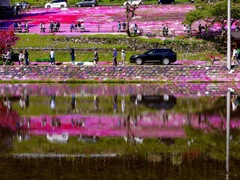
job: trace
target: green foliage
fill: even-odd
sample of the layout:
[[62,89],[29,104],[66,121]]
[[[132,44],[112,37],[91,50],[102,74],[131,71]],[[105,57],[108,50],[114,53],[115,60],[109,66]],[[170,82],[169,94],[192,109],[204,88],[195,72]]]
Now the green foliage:
[[[187,14],[183,23],[192,25],[191,24],[199,20],[204,20],[211,25],[212,24],[216,22],[217,22],[223,25],[221,26],[224,27],[226,23],[227,17],[227,1],[219,1],[212,3],[206,3],[201,1],[201,2],[196,3],[196,9],[191,11],[188,13]],[[239,4],[237,4],[233,3],[231,9],[231,16],[233,20],[232,23],[233,23],[240,18],[239,7],[240,7]]]
[[50,62],[50,58],[36,58],[36,62]]

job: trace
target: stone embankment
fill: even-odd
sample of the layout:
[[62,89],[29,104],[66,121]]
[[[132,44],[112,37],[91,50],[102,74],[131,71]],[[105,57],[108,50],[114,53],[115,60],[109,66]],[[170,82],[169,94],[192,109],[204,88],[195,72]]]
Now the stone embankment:
[[0,79],[3,81],[33,81],[31,80],[40,81],[48,81],[59,82],[73,80],[93,80],[97,82],[102,82],[110,80],[115,80],[130,82],[138,81],[147,82],[240,82],[240,72],[237,68],[234,72],[230,72],[225,66],[215,65],[210,66],[196,65],[172,65],[164,66],[160,65],[134,66],[128,66],[124,67],[118,66],[105,66],[99,65],[95,67],[93,66],[72,66],[70,65],[66,66],[62,65],[58,66],[32,66],[4,66],[0,67]]

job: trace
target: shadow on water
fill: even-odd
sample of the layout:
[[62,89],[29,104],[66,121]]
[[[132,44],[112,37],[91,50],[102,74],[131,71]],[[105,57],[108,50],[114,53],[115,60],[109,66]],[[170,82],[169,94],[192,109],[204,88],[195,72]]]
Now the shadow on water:
[[[37,178],[41,176],[43,179],[56,178],[68,178],[93,179],[100,178],[108,179],[226,179],[226,163],[230,169],[227,177],[235,178],[239,177],[239,162],[240,120],[238,104],[239,100],[238,93],[240,84],[198,84],[103,84],[99,85],[87,84],[76,85],[58,84],[0,84],[0,127],[0,147],[0,168],[1,176],[5,179],[13,179],[13,177],[26,178]],[[231,122],[226,121],[227,112],[231,113]],[[232,91],[226,99],[226,93]],[[226,148],[229,142],[230,148]],[[226,151],[229,152],[226,158]]]

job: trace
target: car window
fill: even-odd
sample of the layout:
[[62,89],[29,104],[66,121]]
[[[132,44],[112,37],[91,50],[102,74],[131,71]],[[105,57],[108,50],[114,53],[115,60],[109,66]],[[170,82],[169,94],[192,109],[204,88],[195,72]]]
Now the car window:
[[168,49],[159,49],[158,48],[157,53],[163,53],[170,52],[170,50]]
[[158,53],[166,52],[167,51],[163,49],[159,49],[155,51]]
[[154,54],[155,50],[151,50],[147,53],[150,54]]

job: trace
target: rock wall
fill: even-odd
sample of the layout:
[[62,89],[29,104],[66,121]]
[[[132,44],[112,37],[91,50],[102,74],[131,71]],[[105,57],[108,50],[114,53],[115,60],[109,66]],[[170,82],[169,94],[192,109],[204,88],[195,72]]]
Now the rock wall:
[[72,41],[70,42],[80,43],[101,44],[109,44],[126,45],[128,46],[127,50],[133,50],[131,51],[138,50],[144,50],[154,48],[170,48],[178,52],[202,52],[208,50],[216,51],[216,46],[214,43],[210,43],[210,42],[206,43],[206,41],[195,41],[197,40],[187,41],[183,39],[181,40],[162,40],[156,41],[146,40],[146,41],[136,38],[108,38],[88,37],[57,37],[50,40],[64,42]]
[[92,80],[100,82],[103,82],[107,80],[132,81],[143,81],[148,82],[152,81],[161,82],[215,82],[229,82],[240,81],[240,70],[236,70],[234,74],[230,74],[228,69],[224,66],[191,66],[179,65],[157,66],[153,66],[150,65],[146,66],[128,66],[124,67],[118,66],[119,67],[111,66],[55,66],[57,67],[49,66],[8,66],[0,67],[0,78],[2,81],[7,80],[30,80],[51,81],[55,82],[71,80],[73,79],[78,80]]

